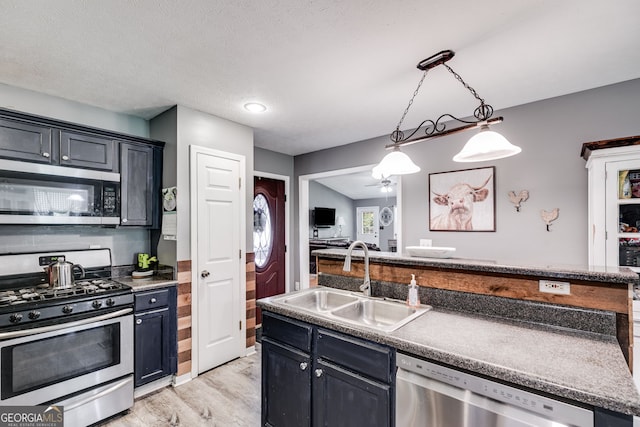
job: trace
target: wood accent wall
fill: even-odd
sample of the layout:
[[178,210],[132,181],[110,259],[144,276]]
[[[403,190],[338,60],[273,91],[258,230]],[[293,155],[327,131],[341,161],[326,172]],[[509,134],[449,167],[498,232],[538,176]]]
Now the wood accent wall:
[[[183,375],[191,372],[192,348],[192,319],[191,304],[192,300],[191,291],[191,260],[186,260],[177,262],[178,270],[177,277],[178,281],[177,304],[177,315],[178,365],[177,376]],[[246,270],[246,345],[247,349],[255,344],[256,334],[256,295],[255,272],[254,253],[247,253]]]
[[[552,277],[530,276],[502,273],[489,273],[421,266],[409,266],[382,264],[371,261],[370,266],[370,279],[375,280],[403,284],[408,284],[412,274],[416,274],[416,280],[419,286],[463,292],[570,306],[603,310],[615,312],[617,320],[617,338],[627,361],[631,367],[633,350],[633,310],[629,290],[629,285],[587,281],[557,279]],[[352,261],[351,272],[343,272],[343,260],[317,258],[317,268],[320,273],[360,278],[364,277],[364,262],[357,260]],[[571,286],[571,295],[562,295],[539,292],[539,279],[569,281]]]
[[192,334],[191,321],[192,323],[191,308],[191,260],[177,261],[177,277],[178,281],[177,298],[177,317],[178,363],[177,376],[190,373],[191,367]]
[[254,346],[256,341],[256,285],[255,262],[255,257],[254,253],[247,253],[246,260],[246,347],[248,348]]

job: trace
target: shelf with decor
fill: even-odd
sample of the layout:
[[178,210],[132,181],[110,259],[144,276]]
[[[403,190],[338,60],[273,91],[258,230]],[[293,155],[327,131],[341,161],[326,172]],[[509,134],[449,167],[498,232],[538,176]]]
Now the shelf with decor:
[[589,146],[589,150],[583,149],[583,156],[586,151],[587,165],[589,172],[589,264],[593,266],[625,266],[640,273],[640,144],[640,137],[632,137],[594,143],[587,143],[582,146]]

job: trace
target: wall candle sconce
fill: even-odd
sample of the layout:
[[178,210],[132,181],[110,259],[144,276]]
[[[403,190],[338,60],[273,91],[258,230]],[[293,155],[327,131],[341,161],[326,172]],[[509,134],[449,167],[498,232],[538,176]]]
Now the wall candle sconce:
[[555,221],[558,218],[559,214],[559,208],[555,208],[550,211],[542,210],[541,211],[541,216],[543,221],[545,222],[547,231],[551,231],[550,228],[551,222]]
[[516,195],[515,191],[511,191],[507,194],[510,200],[515,206],[516,212],[520,212],[521,203],[525,201],[529,198],[529,191],[527,190],[522,190],[517,194]]

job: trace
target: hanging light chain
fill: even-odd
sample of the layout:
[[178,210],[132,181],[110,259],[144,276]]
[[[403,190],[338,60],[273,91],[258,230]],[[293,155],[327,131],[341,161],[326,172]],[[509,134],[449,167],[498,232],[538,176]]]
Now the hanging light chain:
[[484,99],[479,96],[475,90],[475,89],[470,86],[464,81],[460,75],[456,73],[453,69],[446,64],[442,64],[449,72],[453,74],[456,79],[468,90],[472,93],[473,96],[483,104],[485,103]]
[[475,89],[466,83],[459,74],[454,71],[451,67],[443,63],[442,65],[468,90],[469,90],[474,97],[480,102],[480,106],[474,111],[474,115],[478,120],[482,120],[487,121],[493,114],[493,107],[490,105],[485,103],[485,100],[479,96]]
[[424,80],[427,74],[427,70],[425,70],[407,106],[396,128],[396,133],[400,133],[400,127],[402,124],[414,100],[417,95]]

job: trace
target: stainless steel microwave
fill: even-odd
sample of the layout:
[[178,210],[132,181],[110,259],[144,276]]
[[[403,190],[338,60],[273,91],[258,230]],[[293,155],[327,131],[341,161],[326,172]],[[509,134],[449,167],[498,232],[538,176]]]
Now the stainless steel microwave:
[[54,166],[0,159],[0,224],[79,224],[120,225],[120,174],[116,173],[58,166]]

